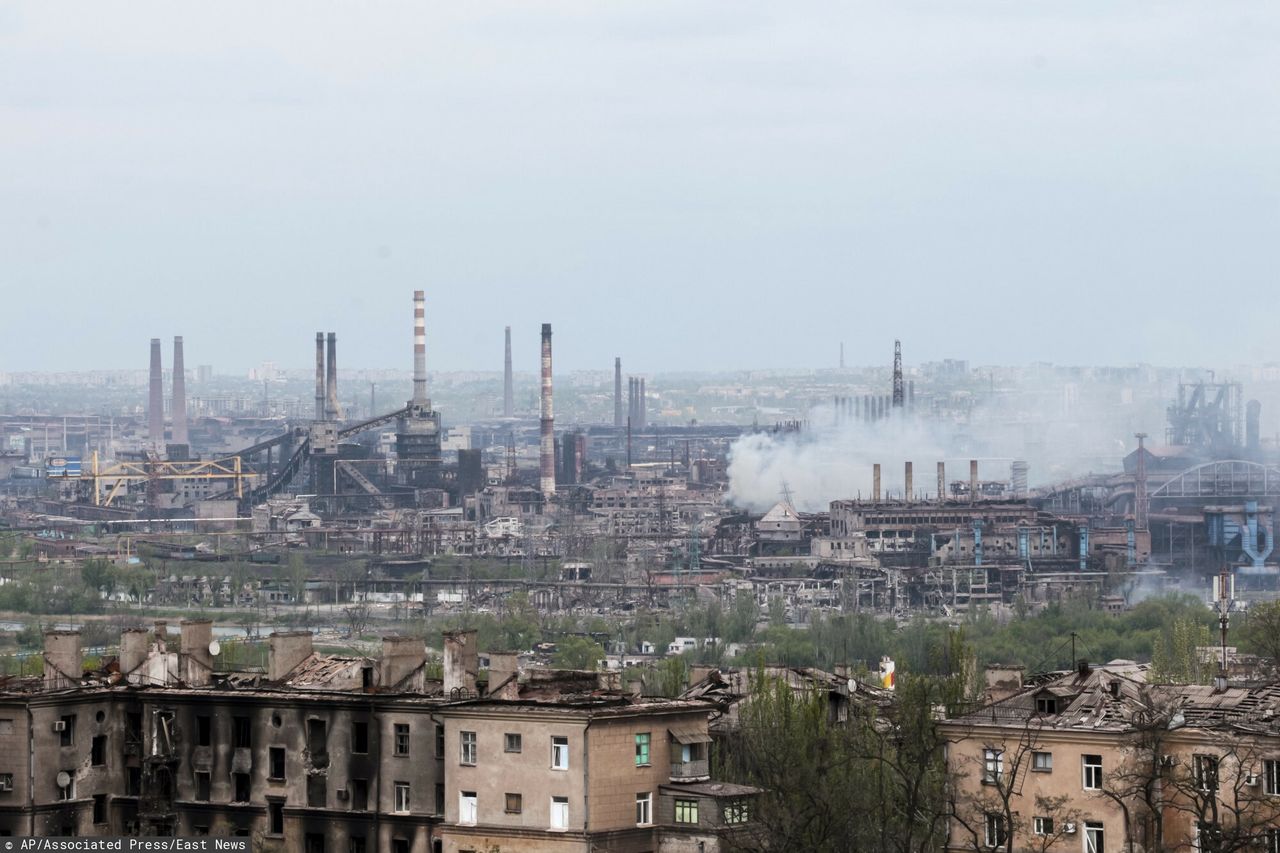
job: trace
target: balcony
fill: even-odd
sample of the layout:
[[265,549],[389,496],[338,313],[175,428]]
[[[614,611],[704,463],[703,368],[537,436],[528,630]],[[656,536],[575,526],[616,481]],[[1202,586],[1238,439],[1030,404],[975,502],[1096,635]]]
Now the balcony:
[[700,781],[709,779],[709,761],[705,759],[695,759],[687,761],[672,762],[670,779],[674,782],[683,782]]

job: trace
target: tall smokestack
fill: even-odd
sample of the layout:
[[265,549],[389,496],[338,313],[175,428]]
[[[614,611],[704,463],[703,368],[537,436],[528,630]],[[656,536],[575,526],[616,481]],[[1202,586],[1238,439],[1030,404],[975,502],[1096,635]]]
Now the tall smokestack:
[[902,361],[901,345],[899,340],[894,341],[894,352],[892,386],[892,408],[902,408],[905,402],[905,392]]
[[148,441],[157,452],[163,452],[165,445],[163,401],[163,391],[161,349],[161,342],[159,338],[152,338],[150,344],[150,377],[148,411]]
[[323,332],[316,332],[315,388],[315,421],[325,421],[326,396],[325,373],[325,340]]
[[510,418],[514,416],[513,376],[512,361],[511,327],[506,325],[505,330],[504,384],[503,417]]
[[978,496],[979,481],[978,480],[978,460],[970,460],[970,503],[976,503]]
[[544,498],[549,498],[555,495],[555,453],[552,372],[552,332],[550,323],[543,323],[541,333],[541,395],[540,488]]
[[185,445],[189,444],[185,391],[185,374],[182,336],[175,336],[174,344],[172,390],[172,442],[177,445]]
[[615,391],[614,424],[615,428],[621,428],[624,424],[624,419],[622,397],[622,369],[620,357],[615,357]]
[[326,420],[338,420],[340,415],[337,386],[336,332],[329,332],[327,336],[326,396]]
[[945,462],[939,461],[937,464],[937,498],[939,503],[946,501],[946,485]]
[[881,467],[879,463],[873,464],[873,499],[876,503],[880,502],[881,494]]
[[[426,361],[425,306],[425,296],[423,290],[415,290],[413,294],[414,308],[414,346],[413,403],[415,407],[430,408],[427,392]],[[334,368],[334,381],[336,384],[336,362]]]
[[644,377],[640,377],[639,380],[637,404],[637,410],[640,427],[643,429],[647,427],[646,398],[646,389],[645,387],[646,381]]
[[1148,531],[1148,520],[1149,502],[1147,490],[1146,455],[1144,441],[1147,436],[1147,433],[1136,433],[1135,436],[1138,440],[1135,479],[1135,526],[1138,531]]
[[913,463],[906,460],[904,474],[904,500],[909,503],[913,500]]

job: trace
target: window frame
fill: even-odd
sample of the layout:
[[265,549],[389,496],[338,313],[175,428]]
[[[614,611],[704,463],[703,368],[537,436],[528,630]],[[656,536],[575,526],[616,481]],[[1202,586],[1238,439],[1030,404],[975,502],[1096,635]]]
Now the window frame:
[[1271,796],[1280,796],[1280,759],[1264,759],[1262,763],[1262,770],[1263,790],[1264,794]]
[[1098,821],[1085,821],[1083,825],[1083,846],[1085,853],[1107,853],[1105,846],[1105,825]]
[[736,826],[750,822],[751,807],[749,798],[737,797],[723,802],[721,806],[721,817],[724,825]]
[[[459,814],[458,823],[462,825],[475,826],[478,822],[478,796],[476,791],[459,791]],[[468,820],[468,811],[471,813]]]
[[511,792],[506,792],[504,795],[504,814],[522,814],[523,810],[523,798],[521,793]]
[[699,821],[699,800],[695,798],[682,798],[676,797],[673,803],[673,819],[674,823],[685,825],[697,825]]
[[982,756],[983,764],[981,783],[985,785],[997,785],[1002,780],[1004,772],[1004,750],[994,747],[984,747]]
[[393,782],[393,813],[398,814],[407,814],[411,813],[412,807],[412,799],[411,786],[409,782],[401,780],[397,780]]
[[1053,771],[1053,753],[1049,751],[1032,751],[1032,765],[1031,769],[1035,772],[1050,773]]
[[393,755],[397,757],[409,757],[411,754],[411,729],[409,723],[393,723]]
[[569,738],[566,736],[551,736],[551,760],[550,769],[558,771],[566,771],[570,769],[569,745]]
[[[554,831],[568,831],[570,822],[570,811],[569,798],[564,796],[551,796],[549,818],[549,828]],[[558,816],[562,820],[557,823]]]
[[476,731],[463,730],[459,732],[459,745],[460,749],[459,760],[459,764],[465,766],[476,766],[478,755],[478,739]]
[[652,792],[642,792],[636,794],[636,826],[649,826],[653,825],[653,797]]
[[[1103,763],[1101,754],[1082,754],[1082,790],[1091,791],[1102,790],[1104,784]],[[1096,758],[1096,763],[1090,760]]]
[[652,766],[651,762],[652,756],[652,733],[647,731],[645,732],[638,732],[634,734],[635,752],[635,767],[647,767]]
[[990,849],[994,849],[1004,845],[1008,839],[1007,825],[1003,814],[996,812],[987,812],[984,816],[984,846]]
[[1053,835],[1055,831],[1054,826],[1054,819],[1050,816],[1034,816],[1032,828],[1033,835],[1043,837]]
[[518,754],[522,752],[522,734],[514,732],[504,732],[504,753]]

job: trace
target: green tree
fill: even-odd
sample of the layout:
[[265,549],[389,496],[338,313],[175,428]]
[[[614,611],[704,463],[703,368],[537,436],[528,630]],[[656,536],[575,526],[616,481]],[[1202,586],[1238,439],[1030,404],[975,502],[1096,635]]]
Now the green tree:
[[1208,684],[1217,668],[1212,664],[1201,659],[1200,648],[1212,646],[1212,637],[1206,625],[1180,617],[1173,622],[1167,634],[1156,638],[1152,652],[1152,666],[1150,680],[1155,683],[1184,684]]
[[585,637],[569,636],[558,642],[553,659],[553,665],[560,669],[583,670],[596,670],[599,666],[599,662],[605,658],[605,651],[599,644]]

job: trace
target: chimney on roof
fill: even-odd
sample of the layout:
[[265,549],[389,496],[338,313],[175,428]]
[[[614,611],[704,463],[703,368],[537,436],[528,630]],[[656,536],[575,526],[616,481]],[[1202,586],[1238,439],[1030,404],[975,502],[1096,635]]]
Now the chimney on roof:
[[1084,678],[1090,674],[1091,670],[1088,660],[1083,658],[1078,661],[1077,670],[1079,677]]
[[50,630],[43,633],[43,683],[45,690],[64,689],[76,685],[84,674],[80,641],[81,637],[79,630]]
[[148,632],[141,628],[129,628],[122,631],[120,641],[120,650],[118,659],[121,675],[131,683],[137,683],[140,679],[139,669],[146,660],[149,648]]
[[489,652],[489,679],[487,688],[489,698],[504,700],[516,700],[519,696],[519,686],[518,681],[519,675],[518,652]]
[[280,681],[304,661],[313,654],[313,637],[309,631],[294,631],[292,632],[274,632],[269,635],[268,662],[268,680],[273,681]]
[[180,624],[181,636],[181,678],[187,686],[194,687],[206,686],[212,681],[213,657],[210,648],[213,637],[211,619],[182,620]]
[[1024,668],[1019,665],[990,664],[984,669],[986,698],[992,702],[1000,701],[1018,693],[1023,688],[1023,676]]
[[474,629],[444,632],[443,637],[443,688],[446,699],[456,694],[474,695],[476,691],[476,679],[478,671],[477,633]]
[[394,688],[423,666],[426,660],[425,645],[421,639],[394,635],[382,637],[382,650],[379,662],[379,685],[384,688]]

